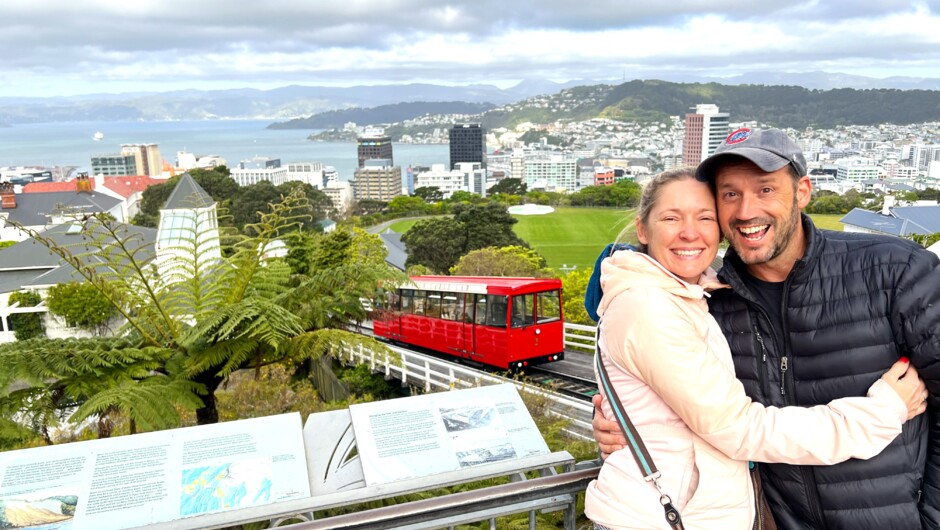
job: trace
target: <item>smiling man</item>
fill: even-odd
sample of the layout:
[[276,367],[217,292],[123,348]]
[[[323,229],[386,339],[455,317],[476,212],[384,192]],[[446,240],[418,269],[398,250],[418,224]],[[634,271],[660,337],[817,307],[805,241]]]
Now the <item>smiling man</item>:
[[[783,131],[738,129],[698,168],[695,177],[709,184],[716,195],[720,227],[731,245],[718,277],[732,288],[714,291],[708,306],[731,346],[736,375],[752,399],[769,406],[816,406],[847,396],[864,396],[868,386],[900,357],[907,356],[920,373],[930,394],[928,413],[905,423],[903,433],[878,456],[866,461],[853,460],[833,466],[760,465],[765,489],[780,529],[891,529],[940,528],[940,366],[940,265],[936,256],[908,240],[893,237],[819,230],[800,210],[808,204],[812,190],[803,153]],[[595,433],[603,453],[613,452],[625,443],[615,424],[598,415],[594,421]]]

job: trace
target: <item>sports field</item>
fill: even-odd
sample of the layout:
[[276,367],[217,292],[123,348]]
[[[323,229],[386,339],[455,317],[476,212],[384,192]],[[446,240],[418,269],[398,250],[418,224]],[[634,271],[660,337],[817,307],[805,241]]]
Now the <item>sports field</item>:
[[[557,208],[553,213],[540,215],[513,215],[519,221],[514,227],[515,232],[546,258],[548,267],[555,268],[576,266],[580,269],[593,266],[594,260],[605,245],[613,241],[622,228],[633,219],[631,210],[613,209],[587,208]],[[402,234],[415,224],[416,219],[395,223],[389,228]]]
[[[633,210],[586,208],[557,208],[553,213],[541,215],[513,215],[519,221],[514,227],[515,232],[546,258],[549,267],[556,268],[576,266],[580,269],[593,266],[594,260],[605,245],[613,241],[624,226],[633,221]],[[812,214],[812,218],[818,227],[841,231],[843,227],[838,221],[844,214]],[[390,225],[393,231],[403,233],[414,224],[417,220],[407,220]]]

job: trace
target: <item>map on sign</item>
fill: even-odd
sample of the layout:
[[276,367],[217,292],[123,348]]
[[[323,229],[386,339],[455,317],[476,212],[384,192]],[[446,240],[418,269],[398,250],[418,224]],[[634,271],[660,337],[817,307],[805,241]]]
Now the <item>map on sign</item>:
[[273,480],[271,460],[266,458],[227,464],[184,469],[182,475],[180,506],[180,516],[188,516],[228,509],[250,507],[271,502]]

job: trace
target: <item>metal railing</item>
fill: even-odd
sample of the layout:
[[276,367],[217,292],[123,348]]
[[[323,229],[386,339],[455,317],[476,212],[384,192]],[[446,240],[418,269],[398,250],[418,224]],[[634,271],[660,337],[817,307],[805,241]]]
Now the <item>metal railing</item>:
[[568,348],[572,348],[589,353],[595,352],[597,327],[595,326],[583,325],[565,322],[564,327],[564,345]]
[[[574,399],[526,382],[463,366],[395,346],[385,345],[388,350],[371,349],[360,345],[359,347],[346,347],[336,356],[337,360],[350,364],[366,364],[373,372],[384,373],[385,377],[399,379],[402,383],[423,388],[426,392],[476,387],[494,384],[513,383],[519,391],[546,400],[549,414],[570,420],[566,433],[581,439],[593,440],[591,421],[593,406],[588,402]],[[389,349],[394,355],[388,354]]]

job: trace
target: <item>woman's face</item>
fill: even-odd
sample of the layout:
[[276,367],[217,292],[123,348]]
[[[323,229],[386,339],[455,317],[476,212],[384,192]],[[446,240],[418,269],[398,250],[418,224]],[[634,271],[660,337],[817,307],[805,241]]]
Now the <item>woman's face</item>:
[[714,197],[707,184],[691,178],[668,183],[662,187],[646,223],[637,219],[637,234],[640,242],[648,246],[648,254],[677,276],[690,283],[696,283],[701,275],[711,263],[715,257],[720,239],[720,234]]

